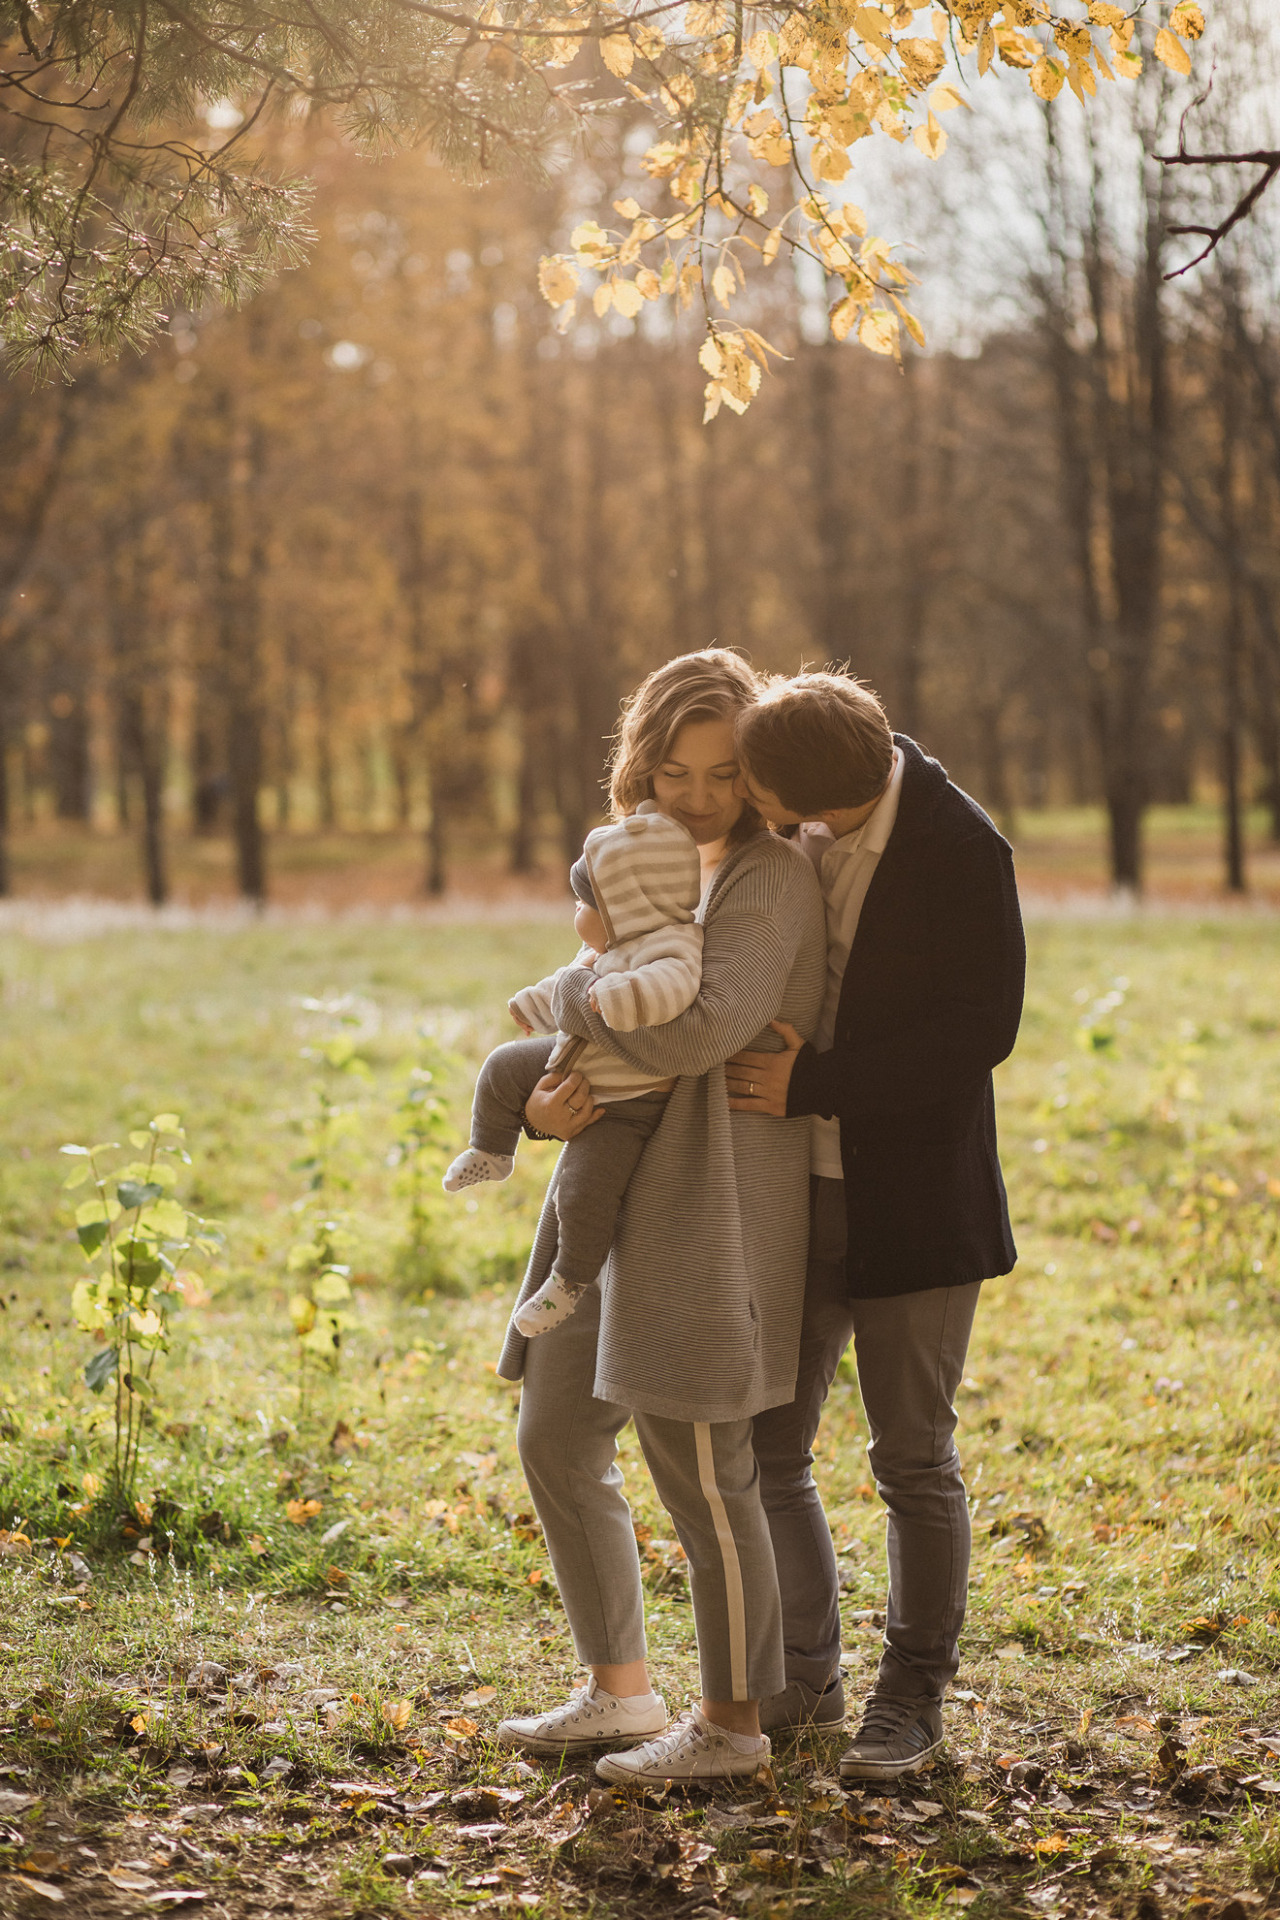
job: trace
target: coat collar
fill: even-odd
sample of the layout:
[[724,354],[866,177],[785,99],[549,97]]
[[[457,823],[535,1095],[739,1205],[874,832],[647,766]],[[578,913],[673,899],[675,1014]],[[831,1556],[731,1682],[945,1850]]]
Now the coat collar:
[[935,813],[948,785],[948,775],[939,762],[925,753],[908,735],[894,734],[895,744],[903,754],[904,766],[897,818],[890,849],[895,841],[928,832]]

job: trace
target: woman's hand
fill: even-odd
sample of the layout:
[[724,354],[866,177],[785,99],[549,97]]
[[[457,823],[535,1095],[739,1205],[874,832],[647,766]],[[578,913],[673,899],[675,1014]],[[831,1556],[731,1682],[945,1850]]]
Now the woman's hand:
[[595,1104],[588,1081],[582,1073],[574,1072],[563,1078],[553,1070],[538,1081],[526,1104],[525,1119],[533,1129],[564,1141],[571,1140],[603,1116],[604,1109]]
[[789,1084],[796,1057],[805,1043],[794,1027],[785,1021],[773,1020],[769,1025],[784,1038],[784,1051],[765,1053],[743,1050],[726,1061],[726,1078],[730,1110],[766,1114],[776,1117],[786,1117]]

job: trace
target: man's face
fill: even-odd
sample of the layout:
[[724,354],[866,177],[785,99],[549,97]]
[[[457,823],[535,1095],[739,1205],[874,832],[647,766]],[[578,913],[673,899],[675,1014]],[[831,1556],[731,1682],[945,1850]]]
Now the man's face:
[[817,815],[803,815],[787,807],[777,794],[760,783],[751,772],[746,763],[740,760],[738,778],[735,790],[752,804],[765,820],[775,827],[797,825],[803,820],[817,818]]

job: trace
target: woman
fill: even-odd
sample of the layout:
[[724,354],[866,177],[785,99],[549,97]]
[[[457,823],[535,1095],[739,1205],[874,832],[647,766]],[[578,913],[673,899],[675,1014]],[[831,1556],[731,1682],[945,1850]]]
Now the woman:
[[[737,655],[716,649],[672,661],[645,680],[624,715],[610,787],[615,815],[631,813],[646,797],[688,829],[702,852],[704,948],[701,992],[684,1014],[661,1026],[612,1035],[589,1008],[590,972],[568,969],[555,1010],[561,1029],[609,1043],[641,1069],[677,1079],[662,1120],[631,1179],[600,1291],[553,1333],[531,1342],[510,1330],[498,1372],[523,1382],[519,1446],[579,1655],[593,1676],[582,1692],[544,1714],[503,1722],[502,1742],[549,1754],[629,1744],[598,1763],[605,1779],[637,1781],[753,1773],[770,1751],[759,1725],[759,1702],[785,1687],[777,1577],[752,1446],[752,1415],[793,1397],[807,1246],[808,1137],[803,1125],[728,1112],[723,1061],[748,1042],[776,1047],[768,1022],[780,1017],[808,1035],[817,1021],[825,977],[825,922],[815,873],[803,854],[766,832],[740,791],[733,727],[756,696],[756,678]],[[672,1728],[647,1676],[639,1555],[616,1461],[616,1438],[630,1417],[688,1559],[702,1680],[702,1705]],[[565,1139],[592,1122],[591,1093],[576,1075],[558,1089],[544,1081],[525,1112],[529,1126]],[[521,1301],[541,1285],[555,1258],[555,1214],[544,1207]]]

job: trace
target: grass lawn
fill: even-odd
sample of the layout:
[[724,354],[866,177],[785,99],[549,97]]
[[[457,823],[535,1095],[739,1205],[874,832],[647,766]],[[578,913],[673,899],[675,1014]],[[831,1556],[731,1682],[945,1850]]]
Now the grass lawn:
[[[976,1526],[970,1613],[944,1761],[900,1790],[843,1793],[835,1777],[839,1738],[779,1744],[771,1777],[638,1803],[595,1791],[590,1770],[524,1765],[492,1744],[497,1718],[563,1692],[575,1675],[573,1652],[514,1454],[515,1390],[490,1370],[554,1149],[524,1146],[515,1180],[464,1202],[437,1195],[438,1163],[463,1128],[473,1065],[505,1027],[505,997],[565,954],[557,924],[256,926],[0,935],[0,1259],[0,1911],[294,1913],[753,1914],[1109,1914],[1237,1920],[1275,1906],[1280,1885],[1280,1644],[1277,1201],[1280,1196],[1280,925],[1239,919],[1043,921],[1032,926],[1029,1006],[1017,1055],[1000,1075],[1003,1144],[1023,1261],[986,1292],[963,1394],[962,1443]],[[119,1140],[162,1110],[183,1115],[193,1165],[179,1169],[178,1198],[222,1224],[223,1252],[191,1264],[171,1352],[156,1359],[134,1512],[109,1503],[113,1393],[90,1393],[82,1369],[100,1348],[70,1318],[71,1287],[84,1275],[61,1144]],[[884,1593],[881,1511],[868,1479],[856,1385],[839,1378],[821,1432],[821,1478],[846,1572],[846,1678],[855,1696],[875,1661]],[[695,1689],[683,1566],[628,1436],[623,1462],[644,1547],[655,1669],[673,1705]],[[353,1296],[337,1374],[300,1366],[289,1302],[322,1230],[349,1270]],[[415,1090],[445,1107],[425,1146]]]

